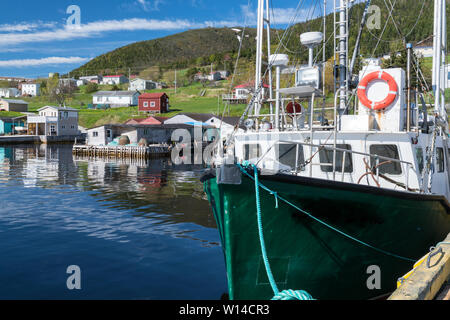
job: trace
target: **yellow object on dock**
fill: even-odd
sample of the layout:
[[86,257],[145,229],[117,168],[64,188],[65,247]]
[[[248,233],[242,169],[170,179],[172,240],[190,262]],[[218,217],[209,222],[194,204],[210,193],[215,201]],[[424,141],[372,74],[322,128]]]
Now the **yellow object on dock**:
[[397,289],[389,298],[389,300],[431,300],[436,298],[440,291],[448,286],[447,283],[450,279],[450,233],[445,240],[441,242],[429,253],[415,263],[413,269],[397,281]]

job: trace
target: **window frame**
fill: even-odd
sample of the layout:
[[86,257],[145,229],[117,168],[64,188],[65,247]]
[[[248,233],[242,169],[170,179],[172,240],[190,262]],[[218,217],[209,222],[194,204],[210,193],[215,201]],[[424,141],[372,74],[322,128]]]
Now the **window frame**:
[[[333,156],[334,150],[325,148],[319,151],[319,156],[320,168],[321,172],[326,173],[331,173],[335,172],[342,173],[342,157],[344,152],[336,150],[336,161],[335,168],[333,168]],[[345,149],[350,152],[346,152],[345,159],[345,164],[344,173],[353,173],[354,171],[352,151],[352,147],[351,144],[337,144],[335,148]],[[325,145],[331,147],[333,145]],[[325,161],[329,159],[329,162]],[[330,157],[330,159],[326,158]]]
[[[375,164],[371,162],[376,159],[376,155],[383,157],[395,159],[400,161],[401,160],[400,155],[400,150],[397,144],[391,144],[385,143],[387,144],[372,144],[369,146],[370,160],[370,166],[374,168]],[[399,176],[403,175],[404,171],[400,162],[392,162],[394,163],[390,163],[380,166],[379,169],[379,173],[382,174],[395,176]],[[391,147],[395,147],[394,153],[395,151],[397,158],[389,155],[378,154],[372,151],[373,146],[374,147],[382,147],[380,146]],[[387,165],[391,165],[395,167],[394,168],[395,172],[393,173],[385,171],[387,167]],[[379,163],[383,162],[381,159]]]

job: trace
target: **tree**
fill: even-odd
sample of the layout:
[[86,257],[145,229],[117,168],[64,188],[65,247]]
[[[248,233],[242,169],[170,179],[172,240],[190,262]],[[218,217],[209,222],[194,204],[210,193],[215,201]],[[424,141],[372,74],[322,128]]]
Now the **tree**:
[[51,101],[58,103],[59,106],[63,106],[68,99],[72,98],[74,93],[75,89],[74,87],[65,82],[61,82],[58,75],[56,73],[52,78],[48,79],[47,84],[47,93]]
[[89,82],[86,86],[84,90],[84,91],[86,94],[91,93],[98,91],[98,84],[91,82]]

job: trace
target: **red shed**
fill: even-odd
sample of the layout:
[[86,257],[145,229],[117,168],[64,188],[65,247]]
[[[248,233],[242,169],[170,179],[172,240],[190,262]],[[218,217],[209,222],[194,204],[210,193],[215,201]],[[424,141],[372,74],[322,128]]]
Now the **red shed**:
[[139,111],[148,112],[165,113],[169,111],[169,97],[164,93],[146,93],[139,96]]

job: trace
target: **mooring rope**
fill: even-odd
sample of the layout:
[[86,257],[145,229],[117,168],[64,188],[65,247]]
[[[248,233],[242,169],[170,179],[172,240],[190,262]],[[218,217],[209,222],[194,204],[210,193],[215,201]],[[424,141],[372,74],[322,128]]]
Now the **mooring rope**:
[[[254,167],[254,174],[256,203],[257,213],[257,217],[259,236],[260,243],[262,255],[268,279],[274,293],[272,300],[314,300],[310,294],[305,291],[301,290],[291,290],[291,289],[280,292],[278,288],[272,272],[266,250],[263,232],[262,218],[261,209],[261,204],[260,200],[258,174],[256,165]],[[275,196],[276,200],[278,197],[277,193],[271,193]],[[278,202],[275,206],[278,207]]]
[[[313,215],[297,206],[281,196],[277,193],[260,183],[257,177],[257,167],[252,165],[254,167],[255,177],[249,174],[244,168],[244,167],[239,164],[237,164],[241,171],[251,179],[255,181],[259,187],[267,191],[277,199],[282,201],[289,205],[298,211],[306,215],[316,221],[320,223],[330,229],[342,235],[347,238],[352,240],[362,245],[372,249],[376,251],[399,259],[410,262],[416,262],[416,260],[401,256],[376,247],[358,239],[338,229],[315,217]],[[248,164],[244,164],[244,166],[249,166]],[[259,199],[259,194],[257,199]]]

